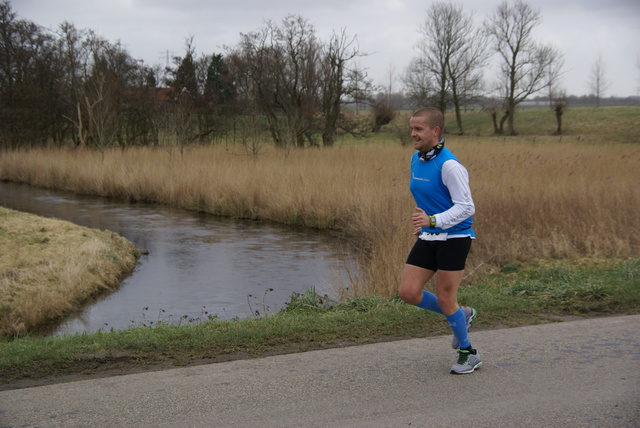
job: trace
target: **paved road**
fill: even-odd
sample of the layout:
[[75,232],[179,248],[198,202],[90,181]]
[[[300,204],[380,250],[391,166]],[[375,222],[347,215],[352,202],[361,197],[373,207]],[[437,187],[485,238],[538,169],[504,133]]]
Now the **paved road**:
[[575,321],[510,329],[472,332],[472,341],[481,351],[485,366],[471,375],[455,376],[448,373],[456,357],[450,347],[450,337],[418,339],[215,364],[0,392],[0,426],[21,427],[422,427],[640,427],[640,315]]

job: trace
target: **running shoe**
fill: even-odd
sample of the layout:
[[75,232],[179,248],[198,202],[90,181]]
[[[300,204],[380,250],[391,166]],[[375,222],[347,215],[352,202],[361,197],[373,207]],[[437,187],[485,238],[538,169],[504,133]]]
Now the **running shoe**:
[[[463,312],[465,312],[466,320],[467,332],[475,322],[477,315],[477,311],[471,307],[463,306]],[[452,349],[459,349],[460,345],[458,339],[454,334],[452,341]]]
[[482,362],[480,358],[479,353],[474,349],[467,350],[463,349],[459,351],[459,357],[457,363],[452,367],[451,372],[453,374],[466,374],[473,373],[475,369],[479,369],[482,365]]

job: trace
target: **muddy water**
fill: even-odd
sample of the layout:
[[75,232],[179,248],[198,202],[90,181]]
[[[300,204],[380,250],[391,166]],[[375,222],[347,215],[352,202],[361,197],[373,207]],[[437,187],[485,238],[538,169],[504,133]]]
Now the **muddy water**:
[[8,183],[0,183],[0,205],[12,209],[69,221],[87,227],[110,230],[122,235],[149,254],[141,257],[133,273],[125,279],[116,291],[87,305],[48,333],[55,335],[124,329],[137,325],[149,325],[159,321],[184,323],[214,315],[224,319],[262,315],[282,309],[293,293],[302,293],[313,286],[320,293],[335,296],[337,288],[345,285],[346,270],[342,245],[336,238],[318,232],[294,230],[274,225],[202,215],[157,205],[120,203],[93,197],[84,197]]

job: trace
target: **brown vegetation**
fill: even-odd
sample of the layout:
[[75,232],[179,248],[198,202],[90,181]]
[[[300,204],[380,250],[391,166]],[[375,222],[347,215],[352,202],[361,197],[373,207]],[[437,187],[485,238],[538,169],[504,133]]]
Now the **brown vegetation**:
[[[404,259],[412,243],[410,216],[413,204],[408,188],[410,148],[370,143],[329,149],[282,151],[267,147],[257,158],[244,155],[242,148],[220,146],[188,147],[182,157],[163,149],[139,148],[107,151],[103,159],[100,153],[88,150],[41,149],[24,152],[6,152],[0,160],[0,179],[21,182],[78,193],[162,203],[213,214],[279,222],[343,232],[346,242],[357,249],[362,259],[359,281],[351,285],[351,293],[388,296],[395,293]],[[478,236],[468,263],[467,277],[507,264],[550,258],[600,258],[633,256],[639,253],[640,195],[637,186],[639,176],[640,152],[635,146],[611,143],[606,146],[562,141],[555,137],[540,137],[531,142],[524,138],[499,142],[494,139],[451,137],[447,143],[469,170],[477,211],[474,217]]]
[[123,274],[133,269],[136,258],[136,249],[130,242],[115,233],[89,229],[66,222],[17,212],[0,207],[0,235],[3,250],[0,254],[0,336],[9,336],[29,331],[45,322],[58,319],[101,291],[115,288],[120,282]]

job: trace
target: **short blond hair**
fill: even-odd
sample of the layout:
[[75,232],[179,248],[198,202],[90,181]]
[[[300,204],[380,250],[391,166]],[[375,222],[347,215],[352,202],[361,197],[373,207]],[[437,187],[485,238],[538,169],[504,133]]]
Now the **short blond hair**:
[[438,126],[439,130],[438,136],[439,138],[445,125],[445,120],[442,111],[437,108],[433,107],[426,107],[418,110],[413,113],[412,117],[423,117],[432,129]]

